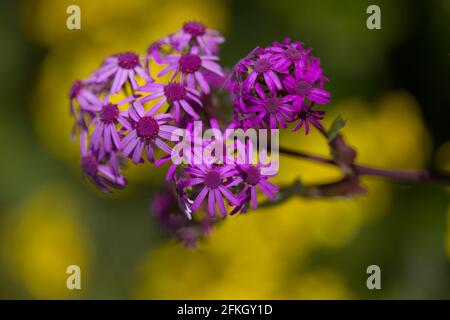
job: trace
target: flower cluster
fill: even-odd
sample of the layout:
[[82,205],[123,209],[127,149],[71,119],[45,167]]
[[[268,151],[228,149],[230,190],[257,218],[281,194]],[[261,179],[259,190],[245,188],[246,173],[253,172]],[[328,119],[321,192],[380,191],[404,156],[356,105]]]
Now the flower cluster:
[[188,247],[192,247],[196,245],[197,241],[210,232],[214,224],[213,220],[203,217],[196,219],[191,219],[180,211],[179,200],[176,190],[172,190],[171,188],[165,188],[162,192],[153,196],[150,201],[150,210],[161,226],[166,229],[169,233]]
[[[122,171],[127,162],[134,164],[149,162],[158,167],[172,160],[166,175],[168,187],[150,202],[157,218],[168,230],[186,243],[191,243],[212,226],[211,219],[219,213],[223,216],[258,208],[258,194],[274,200],[279,188],[269,181],[275,174],[267,155],[269,148],[256,149],[252,141],[235,141],[231,151],[223,146],[228,138],[228,128],[286,128],[288,122],[298,121],[297,129],[304,126],[308,133],[310,123],[319,128],[324,112],[314,108],[315,104],[327,104],[330,100],[330,94],[322,88],[325,81],[319,59],[309,55],[310,49],[303,49],[301,43],[287,40],[263,49],[258,48],[237,64],[232,73],[227,78],[219,62],[219,45],[225,41],[219,32],[206,28],[201,22],[191,21],[184,24],[181,29],[151,44],[145,54],[125,52],[109,56],[87,79],[75,81],[69,93],[71,111],[75,120],[74,133],[78,133],[81,150],[81,164],[83,176],[104,192],[110,192],[115,188],[123,188],[128,183]],[[231,105],[234,100],[234,118],[229,121],[224,120],[218,97],[224,87]],[[203,137],[195,125],[200,122],[215,133],[209,138]],[[160,64],[158,77],[152,77],[152,69]],[[258,161],[249,161],[255,153]],[[174,156],[184,160],[176,163]]]
[[265,48],[257,48],[238,63],[234,70],[234,91],[235,97],[234,102],[235,108],[234,120],[244,127],[264,127],[273,129],[282,128],[287,128],[289,122],[297,122],[294,132],[304,126],[307,135],[311,124],[321,129],[320,122],[323,118],[324,112],[315,108],[316,105],[323,105],[330,102],[330,93],[324,89],[324,83],[329,80],[323,75],[319,58],[310,55],[311,49],[304,49],[302,42],[292,42],[289,38],[281,42],[276,42]]

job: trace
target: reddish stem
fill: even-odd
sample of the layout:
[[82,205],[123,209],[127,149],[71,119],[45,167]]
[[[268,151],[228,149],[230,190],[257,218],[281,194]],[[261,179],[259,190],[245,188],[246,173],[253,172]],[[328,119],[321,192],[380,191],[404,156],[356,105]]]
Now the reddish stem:
[[[436,173],[426,170],[410,170],[388,169],[377,168],[359,164],[352,164],[356,174],[360,175],[364,175],[384,177],[392,180],[412,183],[428,181],[437,181],[450,183],[450,175]],[[305,152],[290,149],[281,146],[278,151],[283,154],[301,158],[336,166],[340,166],[332,159],[317,155],[310,154]]]

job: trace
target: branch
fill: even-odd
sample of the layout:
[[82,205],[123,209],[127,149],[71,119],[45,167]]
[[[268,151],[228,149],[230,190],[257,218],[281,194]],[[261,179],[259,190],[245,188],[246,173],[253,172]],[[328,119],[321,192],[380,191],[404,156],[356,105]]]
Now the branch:
[[[360,175],[384,177],[394,181],[413,183],[429,181],[450,183],[450,176],[447,174],[442,174],[425,170],[410,170],[388,169],[384,169],[358,164],[352,164],[355,174]],[[295,157],[332,165],[339,167],[340,166],[335,160],[321,156],[294,150],[280,146],[279,150],[281,154],[283,154]]]

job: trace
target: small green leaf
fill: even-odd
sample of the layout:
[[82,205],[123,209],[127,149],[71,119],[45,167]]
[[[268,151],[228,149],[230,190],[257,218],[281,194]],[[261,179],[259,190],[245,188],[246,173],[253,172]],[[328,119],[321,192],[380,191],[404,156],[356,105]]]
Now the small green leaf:
[[327,135],[328,137],[328,142],[330,142],[334,140],[337,136],[338,135],[340,130],[345,126],[346,122],[346,120],[344,120],[340,115],[334,119],[330,128],[328,131]]

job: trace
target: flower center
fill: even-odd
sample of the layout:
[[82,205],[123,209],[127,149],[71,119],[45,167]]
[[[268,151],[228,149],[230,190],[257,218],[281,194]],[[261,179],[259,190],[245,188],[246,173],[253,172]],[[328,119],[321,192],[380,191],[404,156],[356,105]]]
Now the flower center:
[[164,93],[166,97],[170,102],[177,101],[184,99],[186,94],[186,90],[184,86],[178,83],[170,83],[164,86]]
[[248,184],[255,185],[260,181],[261,177],[260,170],[256,167],[252,166],[245,170],[245,180]]
[[138,66],[139,64],[139,59],[138,55],[132,52],[127,52],[118,55],[118,63],[121,68],[126,69],[132,69]]
[[115,123],[117,120],[119,114],[119,110],[116,104],[107,104],[103,106],[102,105],[102,109],[100,113],[100,118],[102,122],[107,123]]
[[201,59],[198,55],[194,54],[185,54],[183,55],[182,55],[179,61],[179,65],[182,72],[185,73],[192,73],[196,72],[200,69],[201,65]]
[[288,59],[293,60],[291,61],[299,60],[301,57],[301,55],[300,51],[294,48],[289,48],[287,49],[286,49],[285,53]]
[[214,188],[218,187],[222,182],[219,172],[212,170],[207,173],[204,180],[206,186],[213,189]]
[[274,98],[270,98],[264,101],[264,106],[269,113],[274,113],[278,112],[280,104],[279,100],[278,99],[273,97]]
[[74,82],[69,92],[69,97],[72,98],[76,98],[76,97],[79,93],[83,87],[83,85],[82,81],[78,80]]
[[312,87],[312,85],[306,81],[302,80],[299,80],[297,84],[295,85],[294,89],[295,93],[299,95],[299,96],[303,96],[307,95]]
[[191,22],[186,22],[183,26],[183,30],[187,33],[195,37],[201,36],[205,34],[206,29],[204,25],[201,23],[193,21],[189,21]]
[[254,66],[254,70],[258,73],[263,73],[268,72],[271,68],[272,64],[271,63],[268,59],[263,59],[265,58],[257,60]]
[[137,135],[141,138],[145,140],[154,140],[157,136],[159,132],[159,125],[155,119],[150,116],[146,116],[142,118],[137,122],[136,127]]
[[299,117],[304,120],[309,118],[311,116],[311,112],[308,110],[302,110],[301,112],[300,110]]
[[93,176],[95,176],[97,173],[98,164],[95,158],[91,156],[83,156],[81,160],[81,164],[83,171],[86,175]]

